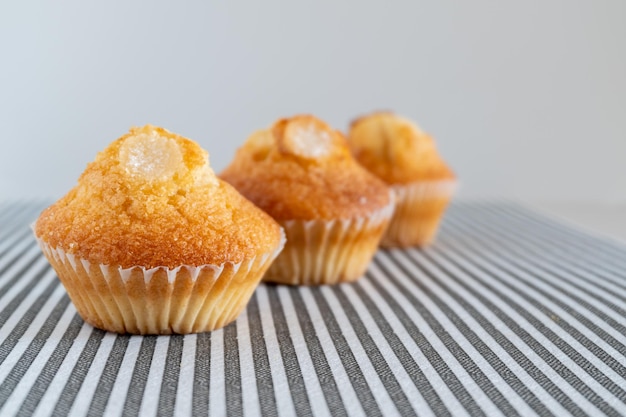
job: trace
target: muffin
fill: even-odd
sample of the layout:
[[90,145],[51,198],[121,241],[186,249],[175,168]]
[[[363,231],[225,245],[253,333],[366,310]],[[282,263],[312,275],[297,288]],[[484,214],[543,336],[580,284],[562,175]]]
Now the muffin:
[[97,328],[120,333],[147,334],[193,333],[214,330],[234,320],[244,308],[263,275],[284,244],[283,232],[278,224],[226,183],[218,179],[209,166],[207,153],[197,143],[161,128],[148,125],[132,129],[99,154],[79,178],[77,186],[41,214],[33,228],[41,248],[57,274],[82,318]]
[[434,240],[440,221],[456,187],[456,176],[439,155],[432,137],[420,129],[417,125],[406,119],[390,113],[380,112],[356,119],[351,125],[348,140],[354,156],[363,166],[391,187],[396,195],[396,209],[389,227],[381,242],[382,246],[391,247],[426,246]]
[[344,137],[319,119],[308,114],[279,120],[268,129],[255,132],[237,152],[233,162],[219,175],[272,217],[285,229],[287,240],[285,248],[265,275],[264,280],[283,284],[302,285],[332,284],[354,281],[364,273],[390,220],[394,206],[393,195],[384,183],[369,173],[354,160]]

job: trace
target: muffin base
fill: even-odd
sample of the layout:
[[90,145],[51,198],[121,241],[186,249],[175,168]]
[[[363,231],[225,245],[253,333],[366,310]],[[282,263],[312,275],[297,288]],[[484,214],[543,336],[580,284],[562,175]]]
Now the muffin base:
[[457,181],[430,181],[428,182],[417,182],[409,184],[397,184],[391,186],[396,196],[396,209],[387,231],[381,241],[381,247],[407,247],[412,246],[425,247],[434,241],[443,215],[457,187]]
[[283,247],[284,237],[277,250],[235,263],[226,262],[222,265],[182,266],[172,269],[161,267],[149,269],[138,266],[127,268],[91,263],[66,252],[60,248],[53,248],[38,238],[42,251],[56,272],[81,317],[88,323],[98,328],[118,333],[145,334],[184,334],[211,331],[226,325],[235,319],[245,307],[265,272]]
[[376,251],[381,238],[389,223],[394,207],[393,199],[389,205],[365,218],[326,220],[291,220],[279,222],[286,232],[287,242],[284,249],[268,270],[263,281],[293,285],[321,285],[355,281],[362,276]]

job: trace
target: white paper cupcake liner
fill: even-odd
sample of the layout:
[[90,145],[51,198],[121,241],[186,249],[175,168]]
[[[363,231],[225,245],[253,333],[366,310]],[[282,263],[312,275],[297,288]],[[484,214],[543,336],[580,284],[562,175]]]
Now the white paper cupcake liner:
[[350,219],[322,220],[291,220],[279,222],[284,229],[287,236],[287,242],[284,249],[266,273],[264,281],[294,285],[320,285],[354,281],[363,275],[373,256],[392,216],[395,204],[392,197],[390,204],[368,216]]
[[95,327],[119,333],[148,334],[194,333],[215,330],[233,321],[245,307],[265,272],[283,248],[286,239],[282,230],[282,240],[277,249],[236,263],[228,262],[221,265],[206,265],[198,266],[182,265],[176,268],[158,267],[147,269],[141,266],[126,268],[92,263],[66,252],[61,248],[54,248],[37,238],[40,247],[57,274],[82,318]]
[[448,203],[458,187],[457,181],[453,180],[444,181],[424,181],[406,184],[398,184],[390,186],[396,195],[396,209],[386,233],[381,241],[381,246],[390,247],[425,246],[435,239],[439,224]]

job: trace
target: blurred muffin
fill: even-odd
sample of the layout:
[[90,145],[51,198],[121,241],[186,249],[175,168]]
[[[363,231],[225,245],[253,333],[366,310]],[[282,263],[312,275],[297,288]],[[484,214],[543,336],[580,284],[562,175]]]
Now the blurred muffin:
[[209,331],[223,326],[235,319],[245,306],[264,273],[284,244],[283,233],[278,224],[215,175],[208,164],[208,154],[194,142],[160,128],[149,125],[133,129],[101,152],[80,177],[77,186],[41,214],[34,226],[34,231],[44,253],[55,270],[82,318],[95,327],[120,333],[153,334],[186,333]]
[[456,176],[438,154],[434,140],[411,121],[391,113],[379,112],[355,120],[351,126],[348,140],[354,156],[364,167],[391,186],[396,196],[396,209],[390,225],[380,245],[389,247],[426,246],[434,240],[440,221],[456,187]]
[[285,248],[265,275],[265,281],[287,284],[315,285],[354,281],[364,273],[390,220],[393,209],[393,197],[386,185],[359,165],[352,157],[344,137],[320,120],[310,115],[302,115],[277,121],[271,128],[255,132],[237,152],[233,161],[220,176],[275,219],[285,230],[287,237]]

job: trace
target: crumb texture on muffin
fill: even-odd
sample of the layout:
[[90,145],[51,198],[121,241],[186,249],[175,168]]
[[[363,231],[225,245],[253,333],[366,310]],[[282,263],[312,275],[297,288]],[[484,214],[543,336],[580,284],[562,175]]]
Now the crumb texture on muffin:
[[352,156],[346,140],[341,133],[336,131],[320,120],[310,115],[301,115],[279,120],[270,128],[253,133],[238,151],[232,163],[219,176],[231,184],[240,192],[277,220],[333,219],[363,217],[389,204],[391,199],[386,185],[358,164]]
[[439,155],[432,137],[423,131],[415,124],[404,118],[388,112],[379,112],[356,119],[351,125],[348,140],[355,158],[368,170],[389,184],[407,183],[415,181],[436,180],[451,180],[456,177]]
[[147,125],[140,128],[133,128],[98,155],[81,176],[76,187],[42,213],[35,225],[35,234],[53,248],[60,247],[66,252],[94,263],[120,266],[125,268],[137,265],[148,268],[162,266],[173,268],[182,265],[218,265],[228,262],[236,263],[259,254],[274,251],[281,238],[281,231],[277,223],[247,200],[228,184],[217,178],[209,166],[208,155],[197,143],[158,127]]

